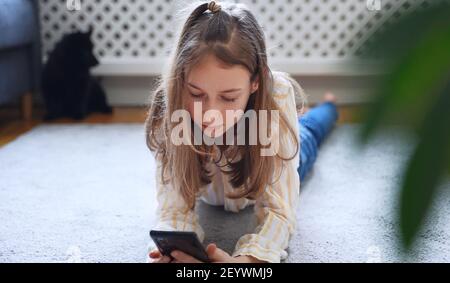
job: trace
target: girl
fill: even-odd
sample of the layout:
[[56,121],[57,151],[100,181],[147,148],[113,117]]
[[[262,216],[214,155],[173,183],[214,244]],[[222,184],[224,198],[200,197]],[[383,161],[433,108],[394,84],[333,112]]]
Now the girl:
[[[258,224],[254,233],[243,235],[238,241],[233,253],[229,254],[214,244],[208,245],[207,252],[212,262],[279,262],[287,257],[288,242],[296,226],[296,209],[299,197],[300,177],[304,177],[313,164],[319,144],[338,118],[332,95],[328,95],[326,103],[310,111],[299,120],[297,115],[303,108],[303,91],[297,82],[286,73],[271,71],[268,65],[263,31],[248,8],[242,4],[230,3],[218,3],[212,2],[197,5],[183,25],[176,48],[172,52],[170,64],[153,96],[146,121],[147,144],[157,160],[157,223],[152,229],[159,230],[194,231],[203,242],[204,233],[194,209],[196,200],[200,199],[209,204],[223,206],[225,210],[237,212],[250,205],[254,206]],[[204,136],[223,142],[230,132],[236,129],[242,120],[247,121],[244,125],[244,144],[231,143],[215,144],[195,143],[192,129],[199,128]],[[198,260],[179,251],[174,251],[170,257],[162,256],[151,241],[148,261],[161,263],[176,262],[198,262]],[[256,129],[270,133],[269,146],[278,142],[277,150],[272,154],[261,154],[268,144],[257,140],[256,144],[250,144],[251,136],[247,131]],[[243,114],[252,111],[266,111],[267,122],[263,122],[262,116],[256,116],[257,127],[251,126]],[[227,117],[228,110],[240,114],[232,119],[232,123],[224,123],[218,116]],[[178,136],[180,123],[182,128],[183,139],[189,142],[181,144],[172,141]],[[190,120],[181,124],[174,113],[188,114]],[[209,110],[219,114],[205,119]],[[196,111],[199,104],[202,108],[200,116]],[[303,144],[300,155],[300,139]]]

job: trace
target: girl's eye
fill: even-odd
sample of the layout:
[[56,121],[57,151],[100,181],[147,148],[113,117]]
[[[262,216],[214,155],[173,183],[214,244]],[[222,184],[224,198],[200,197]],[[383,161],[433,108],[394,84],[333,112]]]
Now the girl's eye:
[[222,99],[227,102],[234,102],[237,100],[234,98],[229,98],[223,97]]
[[237,98],[231,98],[223,96],[222,97],[223,101],[228,102],[235,102]]
[[203,95],[201,94],[197,95],[197,94],[190,93],[191,96],[198,99],[203,97]]

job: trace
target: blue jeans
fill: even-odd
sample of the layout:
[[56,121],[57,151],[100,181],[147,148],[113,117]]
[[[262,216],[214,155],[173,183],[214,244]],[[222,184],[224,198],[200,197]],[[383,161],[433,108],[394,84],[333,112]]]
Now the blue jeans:
[[319,147],[335,124],[338,118],[338,113],[336,105],[329,102],[325,102],[311,109],[299,118],[301,148],[300,153],[300,163],[298,168],[298,172],[300,176],[300,180],[303,181],[312,168],[317,156]]

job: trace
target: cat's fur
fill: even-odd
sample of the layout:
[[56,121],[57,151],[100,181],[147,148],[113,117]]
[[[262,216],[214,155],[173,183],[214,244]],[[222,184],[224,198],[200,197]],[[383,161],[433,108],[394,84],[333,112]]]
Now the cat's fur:
[[95,112],[108,113],[112,113],[112,108],[108,105],[105,93],[98,81],[91,76],[90,69],[99,64],[93,52],[93,44],[91,40],[92,28],[87,32],[76,32],[64,36],[51,53],[43,71],[42,82],[42,92],[47,111],[44,120],[51,120],[63,117],[67,117],[79,120],[84,118],[89,114]]

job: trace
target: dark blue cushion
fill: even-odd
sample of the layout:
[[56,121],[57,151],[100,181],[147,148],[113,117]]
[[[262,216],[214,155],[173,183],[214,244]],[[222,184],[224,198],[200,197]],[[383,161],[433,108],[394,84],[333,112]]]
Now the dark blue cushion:
[[12,47],[25,45],[31,43],[35,40],[36,28],[36,21],[32,1],[26,0],[0,0],[0,50]]
[[23,93],[30,90],[32,86],[29,57],[29,47],[23,48],[10,49],[6,51],[0,51],[0,105],[14,100],[14,98],[18,98]]

